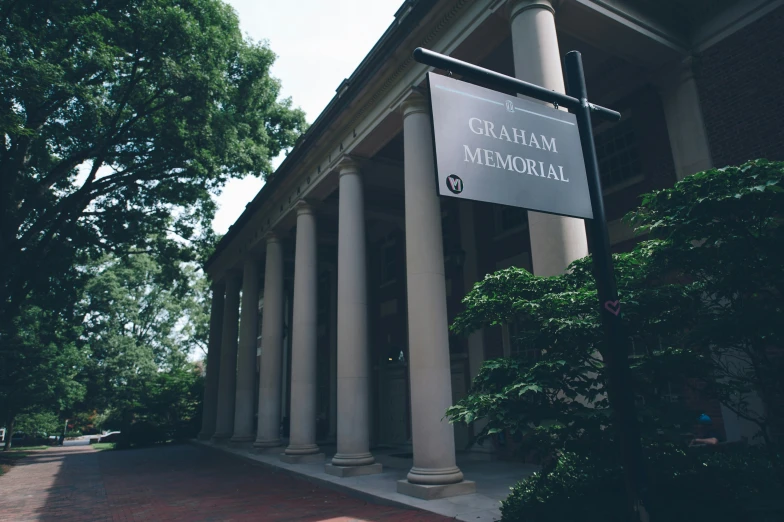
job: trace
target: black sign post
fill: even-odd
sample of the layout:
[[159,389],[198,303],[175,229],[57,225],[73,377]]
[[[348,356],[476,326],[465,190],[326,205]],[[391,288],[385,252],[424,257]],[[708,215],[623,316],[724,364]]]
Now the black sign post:
[[591,248],[601,316],[608,348],[604,354],[608,372],[608,396],[618,434],[626,484],[628,509],[630,521],[650,522],[650,515],[646,508],[647,482],[628,364],[628,342],[622,326],[622,306],[618,298],[591,120],[592,115],[611,121],[620,120],[620,113],[588,102],[581,55],[578,51],[568,52],[565,62],[567,95],[418,47],[412,55],[416,61],[440,69],[453,72],[507,92],[511,91],[568,109],[576,116],[593,214],[593,218],[587,220],[590,231]]

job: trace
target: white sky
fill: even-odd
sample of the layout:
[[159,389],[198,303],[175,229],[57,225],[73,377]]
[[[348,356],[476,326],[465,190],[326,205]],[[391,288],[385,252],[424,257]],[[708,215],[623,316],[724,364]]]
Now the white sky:
[[[350,75],[391,23],[395,12],[403,2],[399,0],[224,0],[238,12],[242,32],[256,41],[267,40],[278,57],[272,69],[272,75],[282,81],[282,97],[291,97],[295,106],[301,107],[306,113],[307,122],[312,123],[332,98],[338,85]],[[212,228],[218,233],[225,233],[263,185],[263,181],[252,176],[241,180],[231,180],[217,199],[218,208]],[[278,158],[275,167],[283,160]]]

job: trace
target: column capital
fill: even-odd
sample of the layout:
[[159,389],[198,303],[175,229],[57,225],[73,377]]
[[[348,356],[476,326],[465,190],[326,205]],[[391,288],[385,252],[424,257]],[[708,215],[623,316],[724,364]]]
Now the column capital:
[[297,216],[308,214],[314,214],[314,209],[312,205],[307,201],[303,199],[299,199],[294,205],[296,209]]
[[274,231],[270,231],[263,235],[266,241],[266,244],[279,243],[281,242],[280,236],[275,232]]
[[361,172],[359,163],[349,156],[348,155],[343,157],[340,161],[338,165],[339,172],[339,176],[343,177],[342,176],[350,174],[355,174],[359,175]]
[[255,251],[249,251],[242,257],[243,265],[250,263],[258,263],[264,259],[264,253]]
[[555,6],[560,2],[557,0],[515,0],[510,4],[509,17],[512,21],[516,16],[529,9],[544,9],[549,11],[555,16]]
[[660,90],[664,91],[675,88],[689,81],[694,79],[694,56],[688,55],[669,63],[660,69],[658,74],[655,75],[654,85]]
[[404,119],[412,114],[421,113],[429,113],[429,109],[428,102],[419,89],[412,89],[401,105]]

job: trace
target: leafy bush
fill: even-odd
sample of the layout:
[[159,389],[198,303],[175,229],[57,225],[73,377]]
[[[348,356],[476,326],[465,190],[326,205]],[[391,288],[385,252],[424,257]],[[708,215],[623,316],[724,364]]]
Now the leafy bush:
[[133,446],[147,446],[168,441],[170,438],[170,434],[165,427],[150,421],[139,421],[131,425],[128,441]]
[[[605,429],[609,425],[611,412],[607,394],[607,352],[599,315],[598,298],[589,257],[574,262],[566,274],[549,278],[535,277],[524,269],[510,268],[487,276],[463,299],[467,309],[455,319],[452,330],[466,334],[481,327],[515,323],[521,333],[513,342],[539,353],[535,358],[511,358],[486,361],[473,382],[469,395],[447,411],[453,421],[470,423],[479,418],[488,420],[478,439],[506,430],[521,440],[521,449],[547,455],[575,444],[597,447],[613,444],[614,431]],[[673,405],[664,395],[670,382],[708,374],[703,354],[682,348],[685,329],[693,323],[701,291],[699,286],[664,282],[649,266],[651,244],[638,245],[634,252],[614,255],[618,285],[622,298],[624,319],[636,348],[631,364],[632,381],[628,392],[635,394],[643,405],[639,410],[644,433],[657,440],[663,434],[674,438],[688,430],[695,413]],[[673,309],[672,302],[682,303]]]
[[[691,522],[707,520],[714,522],[776,522],[784,519],[784,501],[780,494],[784,487],[784,483],[771,465],[767,454],[753,448],[742,448],[725,452],[691,452],[669,445],[647,446],[649,479],[656,496],[650,503],[655,519],[670,522]],[[554,522],[577,520],[584,522],[622,522],[626,521],[624,479],[616,458],[607,460],[606,455],[565,452],[553,466],[518,483],[502,505],[503,521]]]
[[[638,424],[650,471],[651,496],[648,508],[665,512],[658,520],[775,520],[752,506],[778,498],[768,484],[784,485],[778,445],[784,438],[784,306],[784,162],[757,160],[743,165],[699,173],[682,180],[672,188],[644,195],[641,207],[626,218],[648,237],[630,252],[613,255],[624,333],[630,348],[630,377],[623,390],[609,389],[607,375],[613,354],[606,347],[590,256],[574,262],[564,275],[543,278],[514,267],[488,275],[464,297],[465,310],[454,320],[452,331],[466,335],[481,328],[514,324],[522,334],[512,340],[531,355],[486,361],[474,380],[469,395],[446,412],[452,422],[487,421],[477,440],[502,432],[510,433],[524,452],[535,451],[545,466],[540,474],[521,483],[505,505],[507,520],[618,520],[625,505],[616,434],[608,394],[631,394],[637,401]],[[669,401],[669,386],[690,386],[705,398],[717,400],[739,416],[756,424],[766,453],[695,457],[682,451],[697,412]],[[764,401],[765,408],[752,408],[754,393]]]

